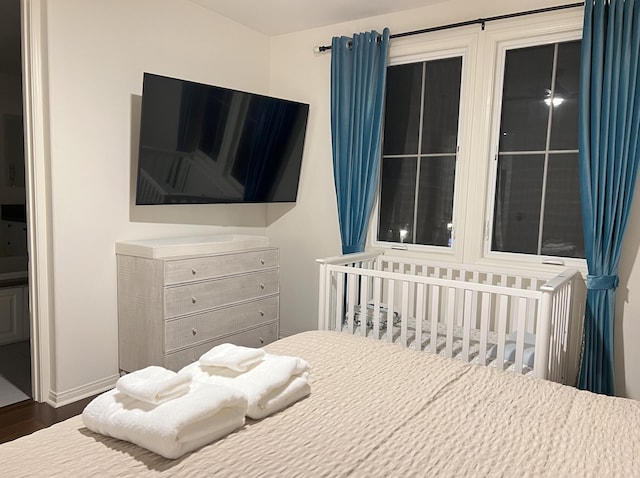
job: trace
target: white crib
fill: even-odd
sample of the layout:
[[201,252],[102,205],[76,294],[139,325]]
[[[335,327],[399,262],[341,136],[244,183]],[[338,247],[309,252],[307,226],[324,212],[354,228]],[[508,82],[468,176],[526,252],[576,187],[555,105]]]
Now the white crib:
[[527,374],[574,386],[579,368],[586,289],[580,271],[568,269],[559,274],[527,274],[522,271],[497,271],[474,266],[427,262],[419,259],[366,252],[316,260],[320,265],[319,299],[319,329],[341,331],[396,343],[419,350],[423,350],[522,374]]

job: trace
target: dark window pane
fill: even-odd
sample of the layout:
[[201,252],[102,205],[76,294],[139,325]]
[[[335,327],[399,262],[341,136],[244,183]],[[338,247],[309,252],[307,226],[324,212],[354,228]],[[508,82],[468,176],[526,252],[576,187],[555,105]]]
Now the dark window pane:
[[421,244],[443,246],[452,246],[450,241],[452,224],[455,166],[455,155],[445,157],[430,157],[421,159],[420,171],[419,192],[417,219],[417,234],[416,243]]
[[412,242],[413,232],[413,223],[417,158],[403,158],[383,159],[381,183],[380,213],[378,231],[378,240],[392,242]]
[[502,103],[502,111],[500,131],[500,151],[540,151],[546,149],[546,142],[548,123],[548,107],[544,100],[549,94],[551,87],[554,48],[553,44],[519,49],[509,50],[506,55]]
[[448,153],[455,153],[457,146],[462,61],[461,57],[444,59],[426,62],[424,108],[422,154],[433,153],[437,154]]
[[[378,230],[378,240],[390,242],[445,246],[450,246],[454,183],[457,145],[462,56],[407,65],[392,66],[388,70],[384,140]],[[432,156],[418,158],[418,152]]]
[[383,155],[407,154],[418,154],[420,112],[422,85],[422,77],[423,63],[412,63],[412,64],[392,66],[387,69],[387,84],[385,114]]
[[578,165],[578,154],[552,154],[549,158],[548,167],[542,245],[541,253],[544,255],[585,258],[583,238]]
[[538,238],[544,167],[544,155],[499,155],[497,187],[494,210],[494,222],[492,244],[492,250],[506,252],[538,254]]
[[578,150],[578,103],[580,52],[581,44],[580,40],[559,44],[558,53],[555,90],[553,102],[553,109],[550,150]]

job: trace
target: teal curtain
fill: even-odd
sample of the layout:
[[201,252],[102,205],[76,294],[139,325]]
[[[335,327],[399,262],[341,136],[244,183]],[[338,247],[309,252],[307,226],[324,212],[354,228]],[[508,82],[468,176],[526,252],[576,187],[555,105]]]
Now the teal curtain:
[[343,254],[363,252],[368,224],[375,197],[379,173],[383,112],[389,42],[389,31],[386,27],[381,36],[375,31],[352,35],[353,37],[333,37],[331,49],[331,122],[334,175]]
[[585,4],[580,85],[579,144],[580,177],[586,256],[588,266],[586,311],[584,329],[584,348],[579,383],[579,388],[610,395],[614,395],[614,355],[613,342],[616,289],[618,285],[618,269],[623,239],[629,216],[635,186],[640,155],[638,140],[640,129],[640,83],[638,74],[640,51],[640,3],[633,0],[587,0]]

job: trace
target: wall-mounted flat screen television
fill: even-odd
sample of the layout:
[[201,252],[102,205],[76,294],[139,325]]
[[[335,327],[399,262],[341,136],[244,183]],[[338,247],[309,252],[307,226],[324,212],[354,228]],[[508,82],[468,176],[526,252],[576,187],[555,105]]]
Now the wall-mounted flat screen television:
[[309,105],[292,101],[152,74],[144,73],[143,84],[136,196],[136,205],[296,202]]

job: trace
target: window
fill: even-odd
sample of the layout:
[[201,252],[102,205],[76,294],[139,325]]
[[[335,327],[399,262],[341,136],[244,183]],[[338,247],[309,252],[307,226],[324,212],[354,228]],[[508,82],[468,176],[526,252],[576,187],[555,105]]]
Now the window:
[[507,50],[505,59],[501,117],[493,218],[492,250],[496,251],[564,257],[584,257],[578,174],[578,96],[580,40]]
[[388,67],[380,201],[379,239],[391,242],[443,246],[451,246],[451,236],[453,216],[453,200],[456,160],[462,58],[458,57],[448,58]]
[[391,63],[388,69],[384,134],[378,202],[372,227],[373,245],[423,251],[427,255],[453,254],[460,261],[504,261],[540,262],[546,257],[577,259],[576,266],[584,263],[578,167],[578,86],[582,17],[579,11],[563,14],[540,15],[501,22],[495,30],[425,38],[421,54],[418,40],[405,44],[394,42],[391,46]]

